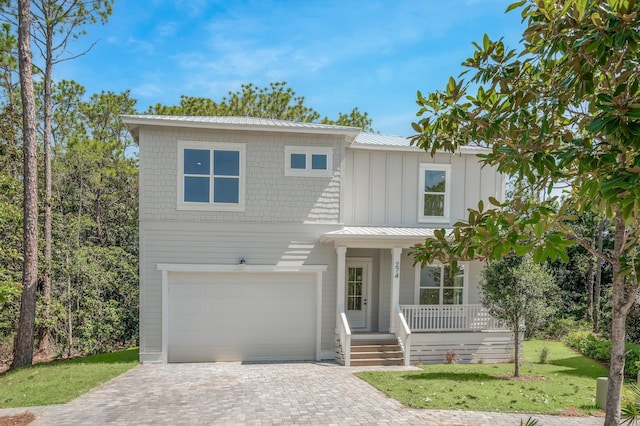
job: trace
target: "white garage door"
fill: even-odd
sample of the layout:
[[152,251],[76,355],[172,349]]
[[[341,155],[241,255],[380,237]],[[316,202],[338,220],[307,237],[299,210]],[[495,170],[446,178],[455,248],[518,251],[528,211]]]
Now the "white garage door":
[[316,332],[316,295],[315,274],[281,273],[171,273],[169,277],[168,296],[169,307],[168,330],[168,362],[303,360],[313,360],[315,356]]

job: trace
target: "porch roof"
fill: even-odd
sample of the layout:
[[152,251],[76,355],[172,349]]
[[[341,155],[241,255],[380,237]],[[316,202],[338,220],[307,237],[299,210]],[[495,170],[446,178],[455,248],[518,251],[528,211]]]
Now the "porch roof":
[[341,229],[323,234],[321,242],[333,242],[337,246],[369,248],[386,248],[397,247],[408,248],[416,244],[424,242],[425,239],[434,237],[434,232],[436,228],[416,227],[385,227],[363,226],[346,226]]

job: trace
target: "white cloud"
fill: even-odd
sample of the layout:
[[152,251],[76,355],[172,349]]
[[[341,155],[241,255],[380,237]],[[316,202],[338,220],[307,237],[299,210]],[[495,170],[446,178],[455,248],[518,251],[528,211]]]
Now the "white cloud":
[[174,36],[177,32],[178,28],[178,24],[175,22],[165,22],[158,24],[156,27],[156,33],[161,37],[167,37]]

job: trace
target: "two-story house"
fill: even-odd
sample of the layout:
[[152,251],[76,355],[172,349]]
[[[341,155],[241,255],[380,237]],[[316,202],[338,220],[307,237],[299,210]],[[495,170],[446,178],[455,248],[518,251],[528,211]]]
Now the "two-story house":
[[130,115],[122,118],[139,145],[140,189],[140,361],[144,362],[171,362],[301,360],[337,359],[347,365],[379,363],[443,362],[448,353],[459,360],[488,362],[510,359],[513,348],[511,335],[479,305],[480,262],[463,262],[455,272],[442,265],[416,266],[407,249],[465,216],[466,209],[491,196],[503,199],[504,179],[495,169],[481,166],[476,155],[482,148],[463,148],[460,153],[431,155],[409,145],[407,138],[363,133],[357,128],[244,117],[193,117]]

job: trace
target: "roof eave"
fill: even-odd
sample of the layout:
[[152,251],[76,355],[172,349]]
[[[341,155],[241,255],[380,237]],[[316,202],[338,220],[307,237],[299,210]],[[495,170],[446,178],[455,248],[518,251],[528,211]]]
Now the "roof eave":
[[139,133],[140,126],[177,127],[181,127],[222,130],[240,130],[244,131],[248,130],[266,132],[291,133],[320,134],[344,136],[347,142],[351,143],[358,135],[362,130],[355,127],[341,127],[329,128],[315,127],[311,128],[299,127],[287,127],[265,124],[249,124],[229,123],[203,122],[183,120],[176,118],[164,118],[160,120],[132,115],[121,115],[120,117],[131,133],[135,132]]
[[[363,150],[386,151],[418,152],[426,152],[426,151],[415,146],[384,145],[365,144],[354,142],[348,147]],[[479,154],[490,153],[492,150],[488,148],[471,146],[472,147],[461,146],[456,154]],[[438,149],[437,154],[445,154],[450,153],[449,151],[439,150]]]

